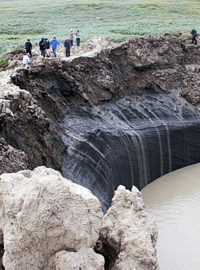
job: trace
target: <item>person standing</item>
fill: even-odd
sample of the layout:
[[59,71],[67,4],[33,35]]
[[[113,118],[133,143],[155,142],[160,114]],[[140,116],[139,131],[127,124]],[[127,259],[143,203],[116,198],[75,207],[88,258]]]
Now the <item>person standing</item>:
[[41,54],[44,58],[46,54],[46,48],[45,39],[43,38],[42,37],[39,43],[39,47],[41,52]]
[[77,30],[76,35],[76,44],[79,48],[80,44],[80,32],[81,31]]
[[32,62],[30,58],[30,54],[28,53],[24,53],[22,63],[24,67],[29,68],[32,64]]
[[192,44],[198,45],[197,44],[197,37],[198,35],[196,30],[194,29],[193,28],[191,32],[192,38]]
[[57,49],[60,44],[58,40],[57,41],[56,37],[53,37],[53,38],[50,43],[52,51],[52,52],[55,58],[57,55]]
[[73,45],[74,34],[72,28],[70,31],[70,38],[71,48]]
[[27,39],[27,43],[26,41],[25,46],[26,53],[29,53],[30,57],[32,57],[32,42],[31,44],[30,39]]
[[45,38],[45,44],[47,57],[50,57],[50,42],[48,38]]
[[71,42],[71,41],[67,36],[64,42],[65,51],[66,57],[70,57]]

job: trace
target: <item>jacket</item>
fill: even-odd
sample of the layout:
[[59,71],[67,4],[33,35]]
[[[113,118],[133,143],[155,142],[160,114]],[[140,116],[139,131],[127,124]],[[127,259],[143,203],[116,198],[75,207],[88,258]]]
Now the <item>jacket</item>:
[[57,47],[60,43],[55,39],[51,40],[50,44],[53,49],[56,49]]
[[70,49],[71,47],[71,43],[69,39],[66,39],[64,42],[64,47]]

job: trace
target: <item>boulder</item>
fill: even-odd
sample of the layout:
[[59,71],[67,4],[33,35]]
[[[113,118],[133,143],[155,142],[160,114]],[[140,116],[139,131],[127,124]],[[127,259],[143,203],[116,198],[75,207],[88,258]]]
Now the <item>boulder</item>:
[[104,270],[104,257],[94,252],[94,250],[90,248],[82,248],[77,252],[73,252],[61,251],[56,254],[55,263],[56,261],[56,270],[67,270],[65,269],[76,270],[80,269],[83,270]]
[[[157,228],[154,222],[147,214],[141,194],[137,188],[133,186],[132,191],[126,190],[124,186],[119,186],[115,193],[111,206],[106,214],[103,218],[102,227],[100,231],[100,238],[103,243],[104,256],[108,258],[108,264],[107,269],[118,270],[155,270],[157,266],[156,248],[155,247],[157,239]],[[109,251],[106,255],[106,250]]]
[[57,269],[54,260],[55,254],[62,250],[73,252],[77,251],[83,247],[89,248],[93,248],[98,238],[99,229],[101,225],[102,213],[98,199],[88,190],[62,177],[60,173],[52,169],[44,167],[38,167],[32,171],[26,170],[11,174],[2,174],[0,177],[0,231],[3,235],[4,245],[4,251],[3,262],[5,269],[35,270],[40,269],[46,270]]

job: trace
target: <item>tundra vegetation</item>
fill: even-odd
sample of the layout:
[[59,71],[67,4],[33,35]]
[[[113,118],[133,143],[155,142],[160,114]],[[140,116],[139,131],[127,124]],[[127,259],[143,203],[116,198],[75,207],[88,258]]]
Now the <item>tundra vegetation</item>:
[[71,28],[75,30],[79,28],[82,36],[82,41],[99,36],[103,37],[107,37],[115,41],[123,41],[134,36],[144,36],[154,34],[154,35],[173,32],[188,32],[193,28],[197,28],[200,22],[200,0],[194,0],[122,0],[47,0],[34,0],[30,1],[24,0],[0,0],[0,55],[5,52],[22,46],[28,37],[35,43],[42,37],[51,37],[55,35],[62,41]]

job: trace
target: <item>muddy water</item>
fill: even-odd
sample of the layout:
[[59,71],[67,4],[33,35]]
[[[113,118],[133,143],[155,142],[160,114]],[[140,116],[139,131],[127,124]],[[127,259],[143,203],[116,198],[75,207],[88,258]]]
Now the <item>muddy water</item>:
[[159,232],[159,236],[157,248],[158,252],[158,257],[161,270],[200,270],[200,187],[200,163],[173,172],[158,179],[143,189],[142,192],[145,203],[147,209],[155,219],[157,223]]

